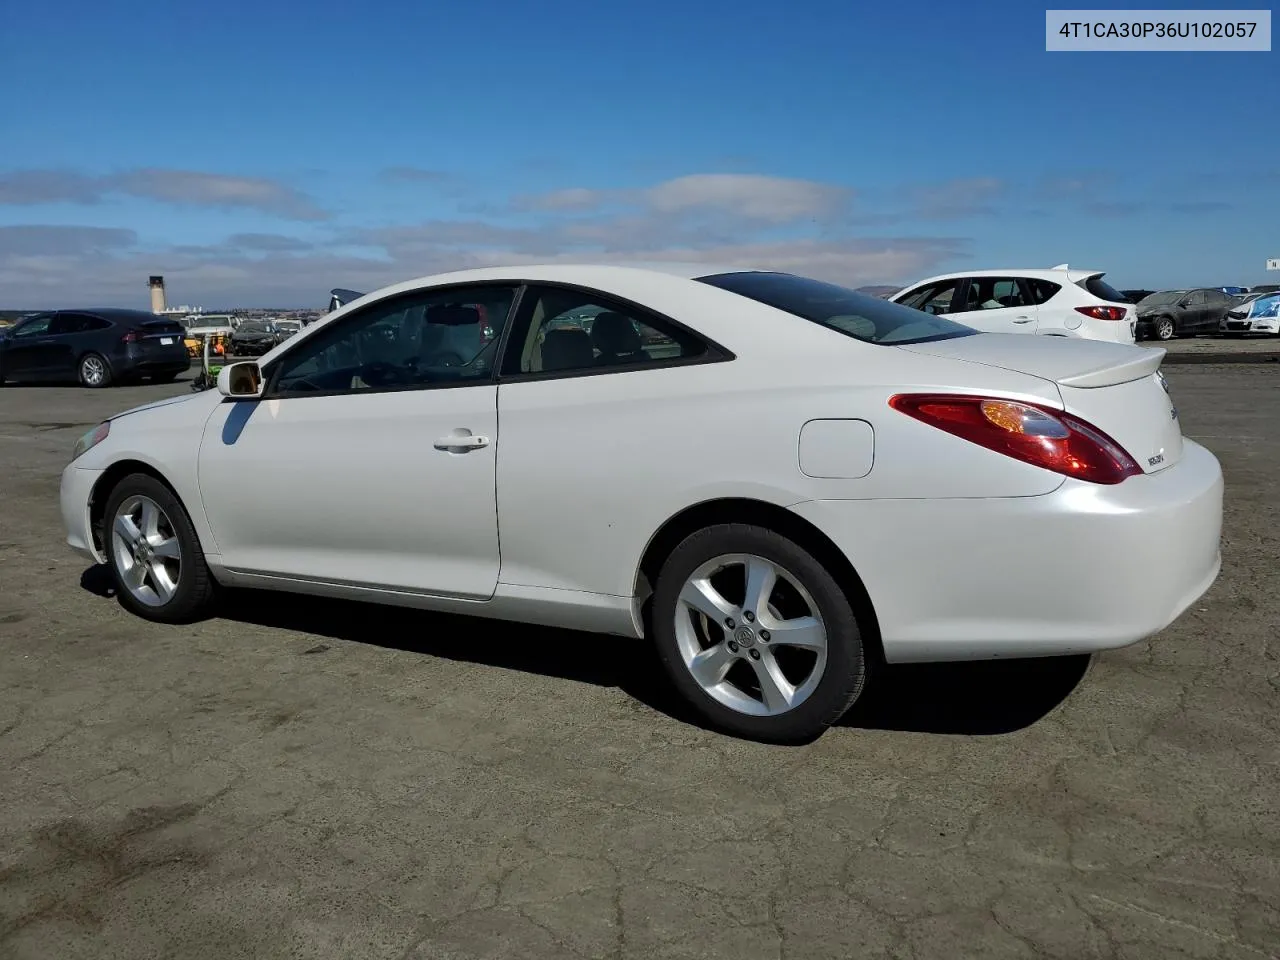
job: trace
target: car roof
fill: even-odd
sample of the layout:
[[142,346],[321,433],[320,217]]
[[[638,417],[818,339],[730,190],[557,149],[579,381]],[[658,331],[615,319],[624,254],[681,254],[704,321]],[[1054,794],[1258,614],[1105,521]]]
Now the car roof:
[[364,293],[359,299],[344,303],[342,309],[371,297],[379,300],[428,286],[491,282],[538,282],[574,284],[616,291],[619,287],[632,288],[648,279],[666,279],[689,280],[726,273],[751,272],[780,272],[774,270],[709,263],[652,261],[611,264],[595,262],[535,263],[488,266],[420,276]]
[[94,316],[104,319],[119,322],[144,322],[170,319],[146,311],[126,308],[108,308],[72,308],[60,309],[49,312],[82,314]]
[[423,276],[407,281],[406,286],[413,285],[493,280],[566,281],[574,279],[601,281],[634,277],[638,274],[661,274],[684,279],[691,279],[723,273],[748,272],[759,269],[708,263],[672,261],[629,262],[628,263],[578,262],[556,263],[552,262],[500,265],[467,269]]
[[1104,275],[1106,271],[1070,267],[1066,268],[987,268],[975,270],[950,272],[930,277],[911,283],[910,288],[928,283],[951,279],[996,276],[1041,279],[1062,282],[1064,278],[1070,283],[1076,280]]

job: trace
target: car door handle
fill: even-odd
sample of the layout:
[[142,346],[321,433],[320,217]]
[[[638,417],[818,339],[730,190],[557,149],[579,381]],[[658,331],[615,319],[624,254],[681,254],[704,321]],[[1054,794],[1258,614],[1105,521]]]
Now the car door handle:
[[488,437],[475,435],[465,436],[454,435],[441,438],[436,441],[434,445],[436,449],[446,451],[460,450],[465,451],[483,448],[488,446],[490,442]]
[[1024,316],[1019,316],[1014,318],[1014,322],[1020,324],[1031,322],[1035,318]]

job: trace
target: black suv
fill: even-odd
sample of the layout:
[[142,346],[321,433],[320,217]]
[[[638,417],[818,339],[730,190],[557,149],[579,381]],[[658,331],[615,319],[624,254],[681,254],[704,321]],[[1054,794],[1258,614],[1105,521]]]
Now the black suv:
[[184,329],[178,322],[141,311],[122,309],[90,309],[42,312],[25,318],[9,328],[0,328],[0,385],[5,381],[66,380],[75,378],[86,387],[99,388],[123,381],[147,377],[156,382],[170,382],[190,367],[191,359],[184,344]]

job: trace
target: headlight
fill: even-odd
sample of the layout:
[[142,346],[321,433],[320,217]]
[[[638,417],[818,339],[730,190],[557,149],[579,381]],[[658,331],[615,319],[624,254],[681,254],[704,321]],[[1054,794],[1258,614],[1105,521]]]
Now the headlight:
[[101,423],[78,439],[73,452],[72,460],[76,459],[107,438],[110,428],[110,420]]

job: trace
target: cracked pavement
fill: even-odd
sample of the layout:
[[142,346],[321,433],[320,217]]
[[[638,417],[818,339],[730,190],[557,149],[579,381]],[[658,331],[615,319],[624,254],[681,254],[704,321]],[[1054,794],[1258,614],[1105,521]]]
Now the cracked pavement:
[[190,627],[155,626],[127,615],[62,542],[56,481],[76,436],[107,413],[189,388],[185,383],[94,392],[56,386],[0,389],[0,583],[0,958],[120,958],[357,957],[421,960],[577,958],[1131,958],[1245,960],[1280,957],[1280,595],[1276,472],[1280,462],[1280,371],[1272,365],[1166,367],[1186,430],[1222,458],[1228,481],[1223,574],[1207,596],[1158,638],[1094,658],[892,669],[845,723],[804,748],[769,747],[735,740],[690,725],[666,693],[644,648],[613,638],[287,597],[241,596],[223,618]]

